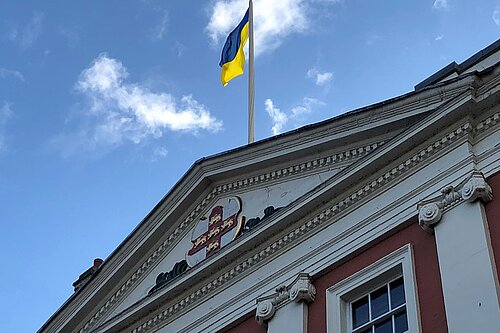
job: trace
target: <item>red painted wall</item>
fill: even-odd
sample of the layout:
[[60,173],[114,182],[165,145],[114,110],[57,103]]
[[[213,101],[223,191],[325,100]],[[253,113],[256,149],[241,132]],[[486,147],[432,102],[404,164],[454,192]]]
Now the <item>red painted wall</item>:
[[493,251],[493,253],[499,279],[500,279],[500,214],[500,173],[498,173],[487,180],[488,184],[492,187],[493,193],[493,200],[486,204],[485,208],[488,225],[490,233],[491,244]]
[[249,317],[238,323],[234,323],[228,327],[227,327],[218,333],[265,333],[268,331],[255,320],[255,311]]
[[[308,333],[319,333],[326,332],[326,289],[401,247],[409,242],[413,246],[418,297],[419,301],[421,325],[423,333],[448,333],[436,248],[434,236],[427,233],[421,229],[415,218],[404,228],[389,235],[381,237],[344,263],[325,271],[322,275],[313,277],[313,282],[317,290],[316,300],[309,305],[308,318]],[[224,329],[218,333],[266,333],[266,329],[257,323],[253,312],[249,317]]]
[[313,282],[317,290],[316,301],[309,305],[308,332],[313,333],[326,332],[326,290],[332,286],[408,243],[412,244],[414,252],[415,269],[422,330],[425,333],[441,333],[448,332],[441,284],[437,254],[434,236],[427,233],[420,228],[415,217],[407,227],[392,234],[377,240],[363,251],[342,264],[329,270],[319,277],[315,277]]

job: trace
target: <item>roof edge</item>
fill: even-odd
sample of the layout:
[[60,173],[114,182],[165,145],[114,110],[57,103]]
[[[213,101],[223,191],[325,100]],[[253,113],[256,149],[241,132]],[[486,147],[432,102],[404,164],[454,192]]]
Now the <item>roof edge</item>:
[[427,87],[435,84],[442,80],[454,72],[455,72],[459,75],[472,66],[477,63],[483,60],[500,49],[500,38],[485,48],[479,51],[464,61],[462,63],[458,64],[454,61],[443,68],[437,72],[433,74],[419,83],[414,87],[415,91],[419,91]]

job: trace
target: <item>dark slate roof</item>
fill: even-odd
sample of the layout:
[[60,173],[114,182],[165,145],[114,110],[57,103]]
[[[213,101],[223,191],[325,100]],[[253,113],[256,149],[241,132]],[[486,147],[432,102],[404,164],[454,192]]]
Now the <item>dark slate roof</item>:
[[432,75],[427,78],[415,86],[415,91],[418,91],[435,84],[443,79],[453,73],[457,73],[459,75],[472,66],[486,58],[500,49],[500,39],[499,39],[493,43],[482,50],[481,50],[460,64],[458,64],[454,61],[448,65]]

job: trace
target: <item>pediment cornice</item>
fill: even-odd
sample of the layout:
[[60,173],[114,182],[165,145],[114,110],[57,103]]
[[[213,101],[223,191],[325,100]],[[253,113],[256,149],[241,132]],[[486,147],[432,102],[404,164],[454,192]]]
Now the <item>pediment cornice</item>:
[[[294,227],[286,233],[272,239],[251,253],[245,258],[213,278],[208,280],[195,290],[174,302],[168,302],[165,297],[189,281],[190,277],[206,270],[211,266],[220,267],[221,263],[216,263],[216,257],[205,263],[182,280],[162,291],[155,299],[148,300],[148,304],[141,304],[145,307],[149,306],[153,307],[160,303],[164,304],[164,310],[149,317],[129,332],[136,333],[151,332],[184,312],[190,307],[221,289],[228,283],[234,283],[239,276],[244,276],[251,270],[264,263],[275,254],[295,245],[298,240],[321,229],[325,224],[337,219],[355,209],[357,205],[368,197],[385,190],[403,178],[415,168],[418,168],[427,161],[447,149],[454,143],[467,138],[477,127],[469,122],[465,122],[452,130],[373,180],[358,184],[356,188],[333,200],[333,203],[316,210],[314,214]],[[299,216],[297,212],[304,209],[304,202],[311,202],[305,197],[319,195],[317,190],[298,200],[285,210],[273,216],[272,221],[256,232],[253,238],[258,242],[272,234],[271,229],[279,224],[288,224],[284,221],[295,220]],[[348,177],[349,172],[346,170],[344,175],[332,180],[320,191],[325,194]],[[251,239],[247,238],[232,247],[242,247],[248,242],[247,248],[251,248]],[[112,325],[103,327],[102,332],[106,332],[115,325],[108,323]],[[130,316],[134,316],[134,310],[130,309]],[[230,249],[225,250],[226,258]]]
[[[484,123],[473,125],[469,122],[462,124],[441,139],[382,175],[338,200],[338,192],[347,191],[352,184],[359,184],[364,177],[362,173],[387,164],[387,155],[392,160],[424,137],[426,131],[434,132],[445,124],[444,117],[472,99],[471,87],[475,81],[472,75],[437,90],[426,90],[376,106],[372,111],[374,117],[368,117],[365,111],[351,114],[337,121],[335,129],[327,122],[305,131],[305,135],[299,131],[276,139],[283,147],[273,150],[270,140],[236,151],[197,162],[113,254],[91,282],[71,298],[51,324],[56,329],[76,320],[71,314],[83,309],[95,309],[94,313],[79,330],[80,333],[91,332],[114,306],[168,248],[173,245],[199,214],[220,194],[286,177],[296,176],[311,169],[324,167],[330,163],[337,163],[348,160],[354,162],[331,179],[294,202],[287,210],[276,214],[265,228],[270,228],[277,223],[292,216],[298,217],[301,211],[310,211],[318,208],[308,204],[313,201],[321,202],[335,200],[334,205],[322,211],[285,237],[270,245],[266,249],[236,265],[201,288],[138,327],[134,332],[142,332],[167,320],[177,313],[206,296],[235,277],[319,226],[325,221],[334,218],[363,198],[396,180],[403,174],[445,147],[450,142],[486,127]],[[300,156],[302,150],[311,150],[340,138],[356,138],[365,131],[383,127],[382,122],[392,119],[391,125],[410,117],[418,117],[419,123],[385,144],[383,140],[343,151],[339,150],[330,156],[304,161],[295,165],[238,179],[231,177],[232,181],[225,183],[219,181],[225,175],[233,175],[234,170],[259,170],[261,165],[267,166],[265,156],[277,160],[288,154]],[[134,253],[138,248],[158,243],[150,240],[165,232],[168,236],[154,251],[149,253],[137,269],[125,264],[144,256],[144,252],[134,257]],[[185,279],[180,280],[160,291],[146,302],[138,303],[136,307],[148,307],[157,302],[165,302],[165,293],[178,288]],[[120,287],[110,295],[105,296],[105,301],[96,300],[99,290],[105,295],[102,287],[115,283]],[[208,272],[218,258],[213,258],[188,274],[198,274],[202,269]],[[236,161],[231,170],[217,168],[229,159]],[[224,252],[248,242],[251,237],[245,237]],[[186,203],[192,198],[200,195],[204,198],[195,205]],[[181,218],[182,214],[177,211],[189,207],[188,214]],[[166,226],[164,222],[170,219],[180,221]],[[260,231],[252,233],[252,237],[258,238]],[[123,278],[124,272],[130,272],[134,272]],[[249,163],[253,158],[257,164]],[[422,121],[424,115],[430,115]]]
[[[228,247],[223,256],[204,261],[200,266],[195,268],[181,280],[158,293],[154,299],[147,300],[142,307],[154,307],[167,301],[166,294],[171,297],[180,286],[188,281],[191,276],[199,276],[202,271],[206,272],[210,271],[210,266],[221,267],[223,258],[231,262],[229,251],[234,247],[241,248],[240,253],[244,253],[245,248],[252,248],[252,240],[258,243],[272,234],[276,234],[278,225],[289,225],[286,221],[300,220],[301,211],[306,212],[316,209],[307,206],[313,202],[325,202],[321,197],[339,198],[334,205],[319,210],[313,217],[280,238],[276,239],[264,248],[226,271],[176,303],[162,311],[131,331],[135,333],[146,332],[179,315],[191,306],[223,287],[227,283],[233,282],[241,275],[261,264],[278,252],[282,251],[291,246],[300,238],[321,228],[326,222],[340,217],[355,208],[356,204],[379,191],[391,186],[411,170],[417,167],[443,150],[448,149],[452,143],[462,139],[466,139],[475,130],[475,126],[468,121],[460,125],[426,147],[375,179],[356,187],[354,191],[348,191],[347,195],[331,194],[337,192],[338,187],[345,189],[349,188],[348,184],[341,184],[352,179],[354,174],[358,174],[379,159],[383,160],[388,151],[398,151],[401,144],[411,142],[413,137],[429,125],[424,121],[399,137],[394,139],[366,158],[358,161],[322,185],[297,200],[286,209],[275,214],[271,220],[254,234],[252,238],[246,237]],[[449,103],[447,107],[452,108],[471,100],[471,95],[464,94],[453,103]],[[438,124],[441,117],[431,117],[430,121]],[[134,310],[131,308],[130,316],[134,317]],[[450,110],[441,110],[443,115]],[[108,331],[104,325],[102,332]]]

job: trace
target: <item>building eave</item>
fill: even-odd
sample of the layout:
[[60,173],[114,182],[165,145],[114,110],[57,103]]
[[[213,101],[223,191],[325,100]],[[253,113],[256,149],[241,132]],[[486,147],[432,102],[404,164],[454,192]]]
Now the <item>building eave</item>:
[[176,222],[188,208],[193,205],[193,200],[206,192],[210,185],[233,175],[272,164],[274,160],[279,160],[290,154],[299,154],[304,150],[316,149],[322,145],[341,143],[360,136],[364,133],[383,128],[392,124],[396,124],[412,117],[422,118],[427,117],[437,109],[457,97],[472,91],[483,74],[472,73],[451,80],[378,103],[351,111],[339,116],[250,144],[197,160],[139,224],[110,255],[86,285],[72,295],[37,332],[49,332],[52,327],[60,327],[69,322],[77,323],[75,313],[84,309],[90,310],[99,305],[108,292],[104,286],[119,284],[125,274],[136,267],[139,258],[145,255]]

